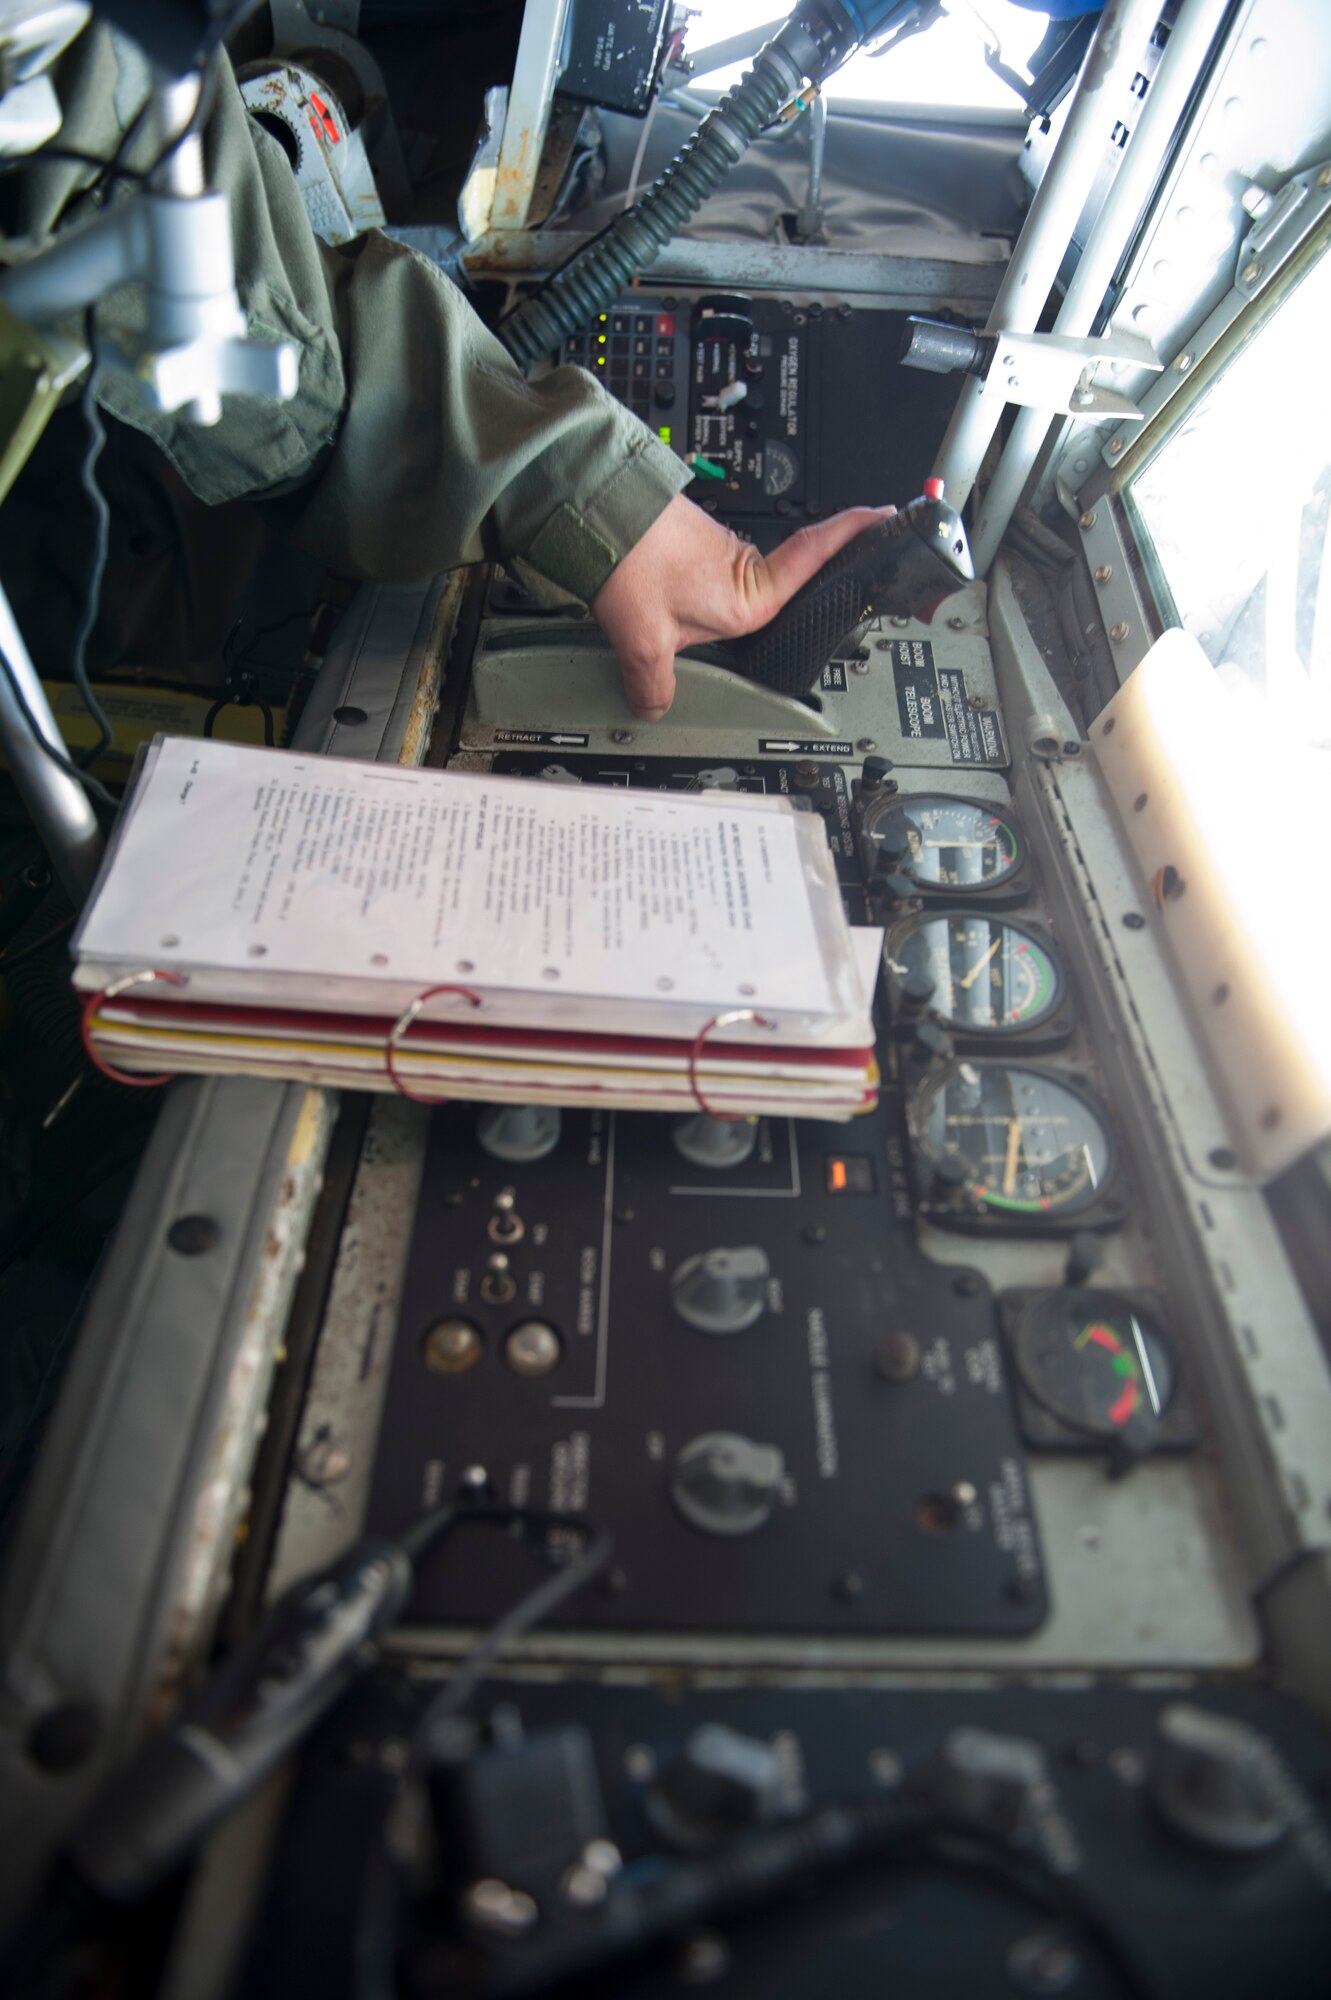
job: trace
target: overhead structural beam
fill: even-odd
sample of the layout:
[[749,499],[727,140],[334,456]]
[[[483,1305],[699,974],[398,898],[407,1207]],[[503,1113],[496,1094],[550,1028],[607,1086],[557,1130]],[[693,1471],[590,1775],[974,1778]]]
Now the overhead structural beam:
[[[1112,123],[1158,18],[1161,0],[1108,0],[1082,69],[1058,144],[1034,198],[987,323],[986,332],[1001,337],[1006,330],[1026,334],[1035,330],[1103,159]],[[965,380],[934,469],[944,479],[949,498],[959,509],[970,495],[1005,406],[1001,379]]]
[[[1228,12],[1228,0],[1184,0],[1126,151],[1064,297],[1052,331],[1059,336],[1081,337],[1089,332],[1106,291],[1156,184],[1161,159]],[[1049,432],[1049,412],[1027,408],[1018,415],[976,519],[970,542],[977,575],[986,575]]]

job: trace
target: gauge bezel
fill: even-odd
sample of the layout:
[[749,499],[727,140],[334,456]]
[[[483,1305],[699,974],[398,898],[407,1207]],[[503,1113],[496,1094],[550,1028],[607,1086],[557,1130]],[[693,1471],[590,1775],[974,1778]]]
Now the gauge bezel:
[[909,1026],[913,1017],[901,1002],[901,980],[893,970],[896,946],[928,925],[969,919],[1009,928],[1027,938],[1049,961],[1054,977],[1053,991],[1041,1011],[1028,1020],[985,1025],[960,1021],[931,1001],[920,1012],[919,1018],[931,1018],[947,1028],[960,1047],[973,1042],[988,1047],[1052,1048],[1067,1041],[1073,1026],[1071,1014],[1060,1015],[1070,995],[1070,982],[1061,955],[1048,933],[1028,920],[1015,918],[992,907],[978,908],[953,906],[913,911],[890,926],[883,948],[888,997],[894,1023]]
[[[1106,1230],[1121,1226],[1127,1212],[1115,1192],[1121,1171],[1121,1150],[1106,1106],[1079,1076],[1042,1063],[1005,1056],[988,1058],[959,1057],[944,1064],[922,1080],[910,1099],[909,1124],[919,1193],[918,1211],[923,1218],[946,1228],[1009,1234],[1067,1234],[1083,1228]],[[1106,1169],[1098,1185],[1085,1196],[1076,1196],[1048,1209],[1013,1208],[975,1195],[973,1185],[963,1186],[954,1198],[938,1199],[933,1190],[933,1174],[940,1161],[927,1139],[928,1111],[934,1098],[963,1063],[977,1070],[998,1070],[1031,1074],[1073,1096],[1103,1132],[1107,1154]]]
[[920,792],[886,791],[856,797],[859,814],[858,838],[859,858],[867,882],[876,873],[871,848],[874,823],[892,813],[918,806],[966,806],[999,820],[1015,843],[1015,857],[1010,868],[987,883],[946,884],[920,879],[910,864],[904,861],[897,872],[910,881],[926,906],[934,900],[950,905],[981,900],[987,908],[1011,907],[1029,896],[1028,843],[1019,819],[1006,802],[966,794],[932,789]]
[[1033,1449],[1073,1454],[1114,1454],[1124,1438],[1072,1420],[1044,1398],[1030,1360],[1031,1345],[1041,1329],[1042,1316],[1055,1304],[1072,1298],[1085,1303],[1081,1310],[1109,1317],[1136,1315],[1170,1354],[1174,1376],[1171,1396],[1160,1418],[1149,1420],[1149,1452],[1180,1452],[1196,1448],[1199,1434],[1191,1403],[1186,1366],[1164,1302],[1154,1293],[1075,1285],[1051,1287],[1008,1290],[1000,1294],[996,1305],[1009,1361],[1019,1426],[1025,1443]]

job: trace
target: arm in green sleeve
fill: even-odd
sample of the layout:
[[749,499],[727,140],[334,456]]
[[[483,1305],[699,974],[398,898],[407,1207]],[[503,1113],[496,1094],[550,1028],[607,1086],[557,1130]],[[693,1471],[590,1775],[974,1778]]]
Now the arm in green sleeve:
[[[208,185],[230,196],[237,283],[253,338],[292,340],[299,354],[299,389],[291,404],[227,396],[221,423],[209,430],[144,410],[128,380],[105,374],[98,394],[114,415],[151,435],[194,491],[207,502],[285,497],[299,537],[334,569],[377,580],[412,580],[482,556],[502,557],[573,596],[589,599],[690,477],[675,456],[582,370],[563,368],[529,384],[453,285],[425,260],[376,232],[334,250],[314,238],[284,153],[251,120],[226,65],[206,133]],[[124,43],[95,27],[71,51],[60,81],[67,114],[61,141],[109,157],[135,110]],[[142,328],[143,297],[127,286],[99,308],[99,330],[130,341]],[[128,157],[135,168],[148,165],[151,151],[140,141]]]

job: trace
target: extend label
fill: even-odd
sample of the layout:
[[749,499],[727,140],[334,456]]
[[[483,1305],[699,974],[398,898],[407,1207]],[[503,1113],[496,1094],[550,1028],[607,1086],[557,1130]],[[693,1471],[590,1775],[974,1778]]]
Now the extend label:
[[891,652],[902,736],[911,741],[946,740],[953,764],[1004,766],[1008,760],[998,716],[993,709],[972,707],[964,675],[959,669],[938,667],[932,643],[924,640],[892,641]]
[[848,758],[854,755],[854,747],[851,741],[778,739],[762,738],[759,742],[759,753],[807,756],[817,756],[825,758]]
[[586,733],[538,731],[527,731],[496,729],[493,733],[493,742],[514,745],[539,746],[558,746],[572,748],[588,748],[590,736]]

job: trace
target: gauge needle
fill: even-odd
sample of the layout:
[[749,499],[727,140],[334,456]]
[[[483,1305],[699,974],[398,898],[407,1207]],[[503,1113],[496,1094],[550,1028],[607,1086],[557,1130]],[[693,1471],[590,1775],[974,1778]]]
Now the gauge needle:
[[1014,1116],[1009,1125],[1008,1137],[1002,1186],[1004,1195],[1010,1196],[1014,1193],[1022,1134],[1022,1121]]
[[956,982],[960,991],[968,990],[997,953],[1001,942],[1001,933],[994,941],[989,950],[972,968],[968,974]]

